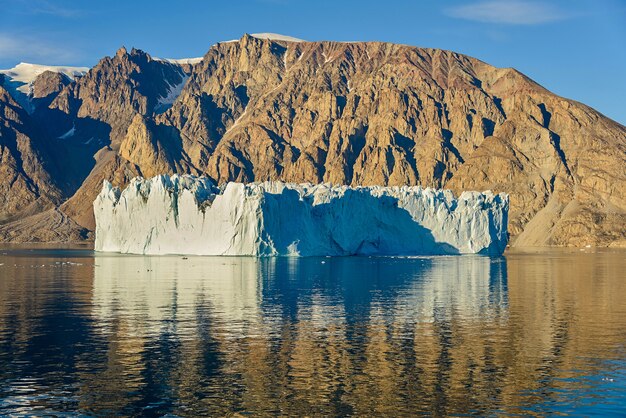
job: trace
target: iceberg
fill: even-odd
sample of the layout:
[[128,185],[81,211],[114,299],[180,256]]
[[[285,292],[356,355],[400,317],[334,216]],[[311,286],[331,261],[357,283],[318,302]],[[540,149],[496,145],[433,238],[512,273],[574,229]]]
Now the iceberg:
[[232,182],[218,188],[208,178],[188,175],[161,175],[150,179],[134,178],[123,191],[106,181],[94,202],[96,226],[95,251],[158,255],[165,254],[275,256],[413,255],[487,254],[500,256],[506,248],[509,199],[507,194],[465,191],[456,199],[451,191],[410,186],[394,187],[370,186],[354,187],[325,184],[299,184],[272,182],[244,184]]

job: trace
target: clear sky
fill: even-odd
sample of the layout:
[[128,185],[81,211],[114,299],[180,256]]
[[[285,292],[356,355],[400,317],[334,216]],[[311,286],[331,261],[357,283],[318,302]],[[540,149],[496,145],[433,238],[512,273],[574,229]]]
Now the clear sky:
[[345,0],[168,0],[0,0],[0,68],[9,68],[22,61],[43,64],[92,66],[103,56],[113,54],[121,46],[141,48],[154,56],[172,58],[202,56],[215,42],[242,37],[242,33],[274,32],[309,40],[384,41],[453,50],[473,56],[500,67],[515,67],[555,93],[588,104],[621,123],[626,125],[626,0]]

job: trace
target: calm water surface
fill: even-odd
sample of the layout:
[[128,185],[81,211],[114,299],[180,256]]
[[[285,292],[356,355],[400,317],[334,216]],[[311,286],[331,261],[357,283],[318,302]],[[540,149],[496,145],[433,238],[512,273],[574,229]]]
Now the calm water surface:
[[163,415],[180,416],[250,414],[255,415],[398,415],[419,414],[542,415],[553,413],[580,415],[626,415],[626,251],[558,251],[512,252],[505,257],[367,258],[285,258],[271,259],[162,256],[149,257],[96,254],[86,249],[11,248],[0,249],[0,414]]

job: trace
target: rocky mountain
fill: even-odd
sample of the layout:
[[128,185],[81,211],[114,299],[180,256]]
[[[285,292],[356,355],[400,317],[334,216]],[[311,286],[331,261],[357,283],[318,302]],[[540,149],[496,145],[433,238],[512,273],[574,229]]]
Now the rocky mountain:
[[58,166],[60,162],[57,154],[50,149],[50,143],[46,141],[46,135],[37,126],[26,111],[14,100],[4,87],[0,87],[0,239],[7,241],[57,241],[80,240],[88,237],[88,231],[78,225],[57,209],[68,194],[56,180],[60,177]]
[[[510,230],[514,245],[626,246],[626,128],[585,105],[555,95],[514,69],[494,67],[473,58],[448,51],[382,43],[309,42],[263,34],[213,45],[201,60],[180,61],[155,59],[142,51],[121,49],[114,56],[104,58],[84,76],[72,82],[46,73],[33,86],[33,96],[42,102],[30,116],[25,112],[23,126],[33,131],[23,134],[38,144],[36,164],[58,166],[37,181],[57,187],[50,206],[79,229],[94,230],[92,203],[104,179],[121,186],[137,175],[150,176],[160,173],[206,174],[218,184],[231,180],[247,182],[281,178],[285,181],[358,185],[419,185],[464,190],[489,190],[511,194]],[[0,238],[18,240],[22,238],[8,236],[17,212],[2,208],[6,220],[0,228]],[[17,206],[23,197],[16,194],[5,207]],[[0,168],[12,166],[3,159]],[[36,224],[45,229],[45,219]],[[26,215],[19,216],[23,226]]]
[[1,85],[10,92],[14,100],[30,113],[38,106],[37,99],[41,99],[46,95],[46,91],[42,90],[42,86],[46,85],[50,93],[58,84],[66,85],[73,80],[82,76],[90,69],[85,67],[50,66],[26,63],[23,62],[10,69],[6,70],[0,70],[0,77],[2,77]]

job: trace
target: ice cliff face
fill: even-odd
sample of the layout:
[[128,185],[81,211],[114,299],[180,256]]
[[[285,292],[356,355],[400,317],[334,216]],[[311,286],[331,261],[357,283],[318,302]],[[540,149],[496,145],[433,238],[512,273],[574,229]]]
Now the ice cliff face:
[[95,250],[144,254],[244,255],[261,256],[284,255],[300,256],[345,255],[422,255],[479,253],[484,254],[501,254],[506,247],[509,200],[507,194],[465,192],[455,199],[452,192],[414,187],[357,187],[270,182],[250,184],[230,183],[220,189],[215,187],[204,177],[162,175],[150,179],[134,178],[123,192],[106,181],[94,204],[96,223]]

